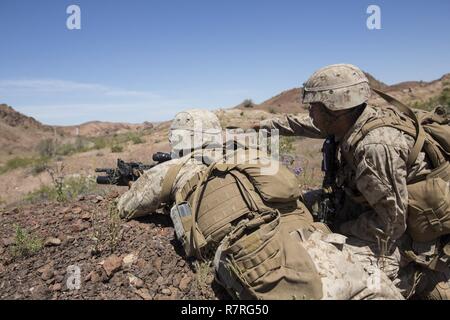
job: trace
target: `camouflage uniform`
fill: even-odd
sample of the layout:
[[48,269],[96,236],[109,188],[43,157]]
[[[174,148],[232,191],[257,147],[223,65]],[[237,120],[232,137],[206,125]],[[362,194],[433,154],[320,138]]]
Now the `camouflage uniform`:
[[[293,240],[298,242],[302,247],[306,249],[314,264],[322,280],[323,299],[402,299],[401,295],[390,280],[375,266],[363,266],[342,245],[345,241],[345,237],[337,234],[327,234],[315,229],[306,236],[300,236],[293,234]],[[172,195],[180,189],[197,173],[207,169],[206,165],[195,156],[189,155],[163,163],[145,172],[118,201],[118,209],[121,217],[129,219],[153,213],[163,206],[162,199],[162,192],[164,179],[170,167],[181,164],[181,168],[176,177],[171,190]],[[216,255],[215,266],[218,277],[226,285],[232,286],[237,285],[231,275],[221,268],[221,247],[219,246]],[[303,218],[308,225],[312,223],[312,218],[309,214]],[[196,150],[193,155],[201,154],[203,150]]]
[[[412,137],[393,127],[382,127],[372,130],[359,142],[351,156],[355,160],[349,163],[344,155],[351,150],[350,142],[368,120],[381,117],[382,110],[368,105],[347,133],[339,142],[340,153],[337,186],[345,190],[345,199],[337,218],[342,222],[338,231],[348,236],[345,246],[364,266],[378,266],[395,282],[405,296],[411,295],[417,283],[417,270],[413,267],[405,267],[412,261],[403,254],[405,249],[413,249],[417,255],[426,260],[434,258],[436,241],[428,243],[414,243],[406,233],[406,223],[408,199],[407,182],[419,175],[429,173],[430,167],[424,152],[420,152],[413,166],[407,170],[407,160],[415,141]],[[293,126],[291,120],[272,119],[263,123],[261,127],[269,129],[277,128],[292,135],[306,135],[318,138],[324,137],[309,118],[305,116]],[[331,106],[330,111],[339,110],[340,105],[346,106],[340,97],[333,96],[333,88],[329,87],[324,91],[316,92],[312,90],[313,97],[307,95],[307,102],[323,101],[326,107]],[[356,67],[345,65],[337,65],[321,69],[308,80],[309,85],[319,78],[323,83],[330,80],[330,69],[335,68],[337,76],[342,78],[348,66],[355,76]],[[356,73],[363,81],[355,82],[363,85],[364,96],[354,103],[360,104],[368,100],[366,81],[361,71]],[[338,84],[335,91],[346,90],[346,86]],[[357,93],[354,83],[351,87]],[[318,201],[317,194],[313,200]],[[327,95],[328,89],[332,96]],[[314,136],[309,133],[314,132]]]
[[[380,259],[379,240],[389,238],[394,241],[400,238],[406,229],[407,192],[406,187],[406,161],[409,146],[415,142],[394,128],[380,128],[371,132],[358,144],[357,153],[358,164],[356,171],[341,158],[338,174],[338,185],[346,188],[348,194],[362,194],[372,208],[347,200],[339,215],[341,219],[345,221],[340,228],[340,232],[351,237],[347,241],[346,247],[351,243],[356,256],[369,265],[377,264],[393,279],[397,279],[401,261],[401,256],[397,247],[391,247],[389,252],[383,261],[383,266],[379,265]],[[346,143],[369,118],[376,115],[376,110],[369,106],[355,124],[348,137],[339,143],[341,148],[346,148]],[[264,123],[265,127],[270,124],[270,128],[279,128],[287,124],[279,120],[271,120],[271,123]],[[425,167],[423,160],[424,153],[421,153],[415,167]],[[300,136],[305,132],[304,128],[292,130]]]
[[[317,230],[306,239],[297,239],[307,251],[322,279],[323,299],[402,299],[401,295],[388,278],[375,266],[370,267],[362,266],[348,250],[342,248],[342,243],[346,238],[336,234],[326,234]],[[134,218],[152,213],[162,206],[161,199],[162,184],[169,167],[182,163],[184,163],[175,181],[172,191],[173,194],[198,172],[206,169],[205,165],[187,155],[186,157],[165,162],[147,171],[132,185],[131,189],[121,196],[118,203],[118,209],[122,218]],[[222,275],[226,279],[231,277]]]
[[303,136],[313,138],[325,138],[320,131],[313,125],[312,120],[308,115],[304,114],[295,116],[293,115],[287,115],[285,119],[277,118],[262,120],[260,123],[260,127],[264,129],[278,129],[280,135],[285,136]]
[[[347,188],[347,194],[362,194],[371,207],[359,208],[359,212],[354,214],[358,218],[344,223],[340,228],[347,233],[370,242],[376,242],[380,236],[394,240],[399,239],[404,233],[406,229],[406,214],[408,198],[406,184],[417,175],[430,172],[429,165],[425,160],[425,153],[421,152],[412,168],[407,173],[406,164],[409,152],[414,144],[413,138],[394,128],[381,127],[368,133],[359,143],[355,151],[355,157],[357,165],[356,170],[349,165],[342,156],[338,174],[338,185]],[[377,108],[368,105],[363,113],[348,133],[340,143],[340,148],[345,151],[350,148],[349,143],[362,126],[370,119],[377,117]],[[311,126],[305,127],[309,123],[305,116],[300,127],[290,127],[284,130],[300,136],[307,132],[312,132],[315,128]],[[269,129],[287,128],[286,122],[278,119],[272,119],[263,123],[263,127]],[[364,212],[364,209],[373,210]],[[320,136],[319,130],[316,136]]]

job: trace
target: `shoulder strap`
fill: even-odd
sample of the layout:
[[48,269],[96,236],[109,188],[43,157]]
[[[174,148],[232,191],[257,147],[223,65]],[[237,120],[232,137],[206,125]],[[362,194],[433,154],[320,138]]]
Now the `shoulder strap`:
[[425,140],[425,134],[424,130],[419,121],[416,115],[408,106],[391,96],[377,89],[373,88],[371,89],[384,99],[384,100],[398,108],[402,112],[413,120],[416,131],[416,137],[414,146],[409,155],[407,162],[407,168],[411,167],[415,162],[419,154],[423,147]]

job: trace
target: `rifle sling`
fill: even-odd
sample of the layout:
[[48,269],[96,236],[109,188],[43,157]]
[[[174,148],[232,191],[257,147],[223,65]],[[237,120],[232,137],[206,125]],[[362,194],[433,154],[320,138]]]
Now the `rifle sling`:
[[407,167],[410,168],[416,161],[419,154],[423,147],[425,140],[425,132],[416,115],[409,107],[395,98],[389,95],[384,92],[374,88],[371,89],[384,99],[384,100],[398,108],[400,111],[404,113],[412,119],[414,123],[416,130],[416,140],[407,161]]

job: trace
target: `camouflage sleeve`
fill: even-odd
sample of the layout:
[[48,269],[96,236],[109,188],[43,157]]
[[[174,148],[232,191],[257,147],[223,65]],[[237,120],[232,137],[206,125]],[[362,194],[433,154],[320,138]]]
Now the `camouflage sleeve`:
[[313,138],[325,138],[325,136],[314,126],[311,118],[306,114],[297,116],[289,115],[284,119],[278,119],[278,118],[263,120],[260,124],[261,129],[278,129],[281,136],[303,136]]
[[182,163],[182,167],[177,175],[170,191],[172,195],[180,188],[191,178],[196,174],[205,168],[204,164],[194,159],[188,155],[182,158],[175,159],[162,163],[147,171],[133,184],[130,189],[121,196],[117,204],[117,207],[119,211],[120,217],[128,219],[139,217],[153,213],[162,206],[162,191],[163,183],[169,168]]
[[131,188],[120,197],[117,206],[119,211],[120,217],[130,219],[146,215],[155,212],[155,210],[159,208],[161,204],[161,193],[163,181],[170,166],[175,164],[175,159],[158,165],[144,173],[136,182],[132,184]]
[[389,144],[377,143],[369,143],[360,148],[359,156],[357,156],[358,164],[356,170],[356,175],[355,179],[357,188],[369,203],[373,210],[361,214],[357,219],[344,223],[341,227],[341,232],[352,235],[364,240],[371,241],[376,241],[380,238],[386,240],[386,239],[395,240],[401,237],[406,229],[406,220],[408,196],[407,190],[406,179],[407,174],[405,157],[402,150]]

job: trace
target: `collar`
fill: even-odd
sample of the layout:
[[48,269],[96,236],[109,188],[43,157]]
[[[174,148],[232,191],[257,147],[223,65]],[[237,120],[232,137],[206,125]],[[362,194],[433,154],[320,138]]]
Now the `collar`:
[[358,118],[353,125],[348,131],[345,136],[341,139],[341,147],[344,152],[346,152],[350,151],[351,145],[351,143],[356,135],[360,132],[362,127],[371,119],[377,115],[377,111],[374,106],[369,105],[368,104],[362,113]]

